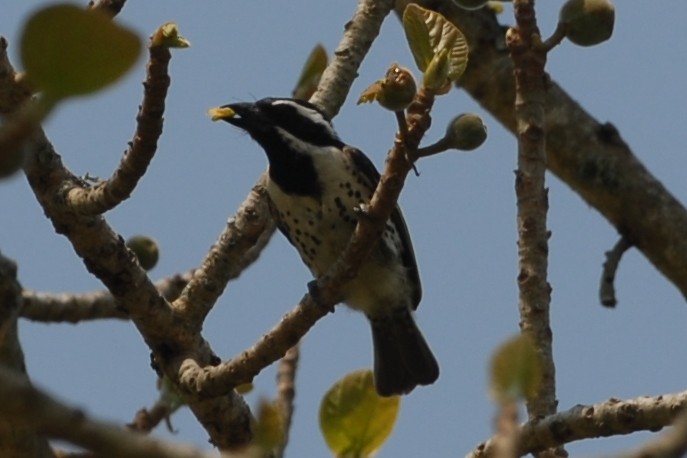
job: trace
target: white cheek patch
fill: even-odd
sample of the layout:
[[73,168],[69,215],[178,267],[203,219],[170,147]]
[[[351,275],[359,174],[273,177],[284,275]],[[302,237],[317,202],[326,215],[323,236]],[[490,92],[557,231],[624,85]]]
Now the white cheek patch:
[[279,135],[290,148],[292,150],[298,153],[307,154],[313,157],[324,156],[331,154],[330,148],[337,149],[333,147],[319,147],[307,142],[305,142],[291,134],[286,130],[280,127],[275,127]]
[[301,117],[307,119],[313,123],[326,129],[334,138],[338,138],[338,134],[333,129],[330,122],[319,112],[316,110],[306,107],[291,100],[277,100],[272,103],[272,105],[287,105],[294,108]]

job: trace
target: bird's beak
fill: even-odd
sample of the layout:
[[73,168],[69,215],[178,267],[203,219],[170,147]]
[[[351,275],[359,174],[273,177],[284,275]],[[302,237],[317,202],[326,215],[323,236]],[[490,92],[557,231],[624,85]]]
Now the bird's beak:
[[236,116],[237,112],[228,105],[224,105],[226,106],[215,107],[208,110],[208,115],[210,116],[212,121],[224,120],[226,121]]

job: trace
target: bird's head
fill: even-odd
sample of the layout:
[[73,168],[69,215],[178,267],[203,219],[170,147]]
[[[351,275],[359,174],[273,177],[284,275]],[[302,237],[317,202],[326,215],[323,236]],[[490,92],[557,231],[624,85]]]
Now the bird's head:
[[209,113],[213,120],[223,120],[244,130],[265,149],[269,156],[272,151],[287,147],[297,149],[328,146],[341,146],[342,143],[325,114],[313,104],[300,100],[284,98],[264,98],[253,103],[234,103],[211,109]]

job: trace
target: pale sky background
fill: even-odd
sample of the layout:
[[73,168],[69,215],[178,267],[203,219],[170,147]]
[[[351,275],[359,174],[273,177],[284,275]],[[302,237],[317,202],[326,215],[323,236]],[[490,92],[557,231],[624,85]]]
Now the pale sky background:
[[[117,19],[146,37],[163,22],[176,21],[193,47],[174,51],[164,131],[153,164],[131,198],[106,215],[109,223],[125,237],[140,233],[154,236],[161,246],[161,261],[150,275],[156,279],[196,267],[267,164],[263,152],[246,136],[228,125],[211,123],[206,109],[225,103],[290,94],[303,62],[314,45],[321,42],[331,54],[356,6],[353,0],[249,1],[130,0]],[[478,112],[489,126],[489,139],[479,150],[468,154],[448,153],[420,161],[420,178],[410,177],[400,200],[411,231],[424,288],[418,319],[441,364],[442,375],[434,386],[419,388],[403,400],[395,432],[378,457],[462,456],[491,435],[494,408],[487,395],[486,370],[492,350],[518,330],[514,177],[516,140],[461,91],[454,91],[438,100],[427,142],[437,140],[449,119],[461,112]],[[619,306],[611,311],[598,305],[598,286],[604,254],[617,240],[616,230],[558,179],[550,175],[550,281],[553,289],[552,318],[560,409],[607,400],[676,392],[687,389],[687,306],[683,297],[634,249],[624,256],[616,282]],[[611,41],[595,48],[579,48],[566,41],[550,55],[547,69],[555,80],[597,119],[614,123],[640,160],[680,201],[687,201],[687,125],[687,62],[683,48],[687,1],[640,2],[616,1],[616,29]],[[42,325],[21,321],[21,336],[31,379],[65,401],[97,417],[123,423],[156,400],[155,375],[149,368],[149,351],[130,322]],[[303,296],[310,277],[296,253],[280,235],[276,235],[258,262],[228,287],[206,322],[205,336],[225,360],[251,345]],[[109,177],[133,133],[144,73],[144,59],[116,86],[94,97],[75,100],[60,108],[45,125],[47,134],[73,173]],[[369,329],[361,315],[342,308],[320,321],[304,339],[297,381],[296,410],[288,457],[328,457],[317,423],[320,398],[332,383],[347,372],[372,365]],[[18,262],[22,286],[39,291],[76,292],[102,288],[43,215],[23,176],[0,182],[0,250]],[[394,116],[374,105],[355,106],[356,97],[394,61],[414,68],[398,20],[390,16],[364,64],[335,125],[344,140],[363,149],[380,168],[394,137]],[[8,38],[14,66],[21,67],[17,54],[19,27],[32,9],[50,2],[34,0],[3,0],[0,33]],[[624,450],[649,438],[649,433],[570,444],[567,449],[574,455],[592,455]],[[185,408],[172,417],[177,440],[207,447],[207,435]],[[543,36],[553,31],[562,1],[541,1],[536,5]],[[258,375],[249,402],[275,394],[274,366]],[[512,9],[507,7],[501,22],[512,23]],[[156,434],[169,437],[162,426]]]

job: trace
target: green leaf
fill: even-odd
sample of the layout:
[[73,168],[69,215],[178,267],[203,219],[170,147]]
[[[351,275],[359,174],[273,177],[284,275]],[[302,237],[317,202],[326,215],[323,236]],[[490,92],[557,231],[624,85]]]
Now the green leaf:
[[116,81],[132,67],[140,54],[141,46],[139,38],[132,32],[114,23],[107,15],[95,10],[85,10],[73,5],[59,4],[41,9],[31,16],[25,25],[21,38],[21,58],[28,76],[47,96],[56,99],[92,93]]
[[534,396],[539,388],[542,376],[540,362],[533,340],[528,334],[521,334],[510,339],[500,346],[493,355],[490,368],[491,388],[491,394],[499,402],[508,402],[522,398],[528,399]]
[[328,63],[328,57],[325,49],[320,43],[314,47],[304,65],[297,83],[292,93],[294,98],[302,100],[308,100],[316,90],[322,75]]
[[333,385],[322,400],[320,408],[320,427],[326,442],[332,452],[338,457],[368,457],[381,447],[392,431],[398,412],[401,397],[380,397],[374,389],[372,372],[367,369],[350,373]]
[[468,49],[467,42],[462,32],[443,16],[437,12],[425,9],[415,4],[409,4],[406,8],[403,15],[403,25],[410,48],[418,68],[425,72],[434,58],[445,50],[448,54],[448,78],[452,81],[456,81],[464,72],[468,62]]
[[253,444],[266,451],[270,451],[283,443],[285,435],[284,415],[282,410],[276,402],[270,402],[262,399],[259,404],[257,418],[254,435]]
[[169,48],[186,48],[190,47],[190,43],[186,38],[179,34],[178,26],[172,22],[168,22],[159,27],[153,35],[151,41],[151,46],[161,46]]

